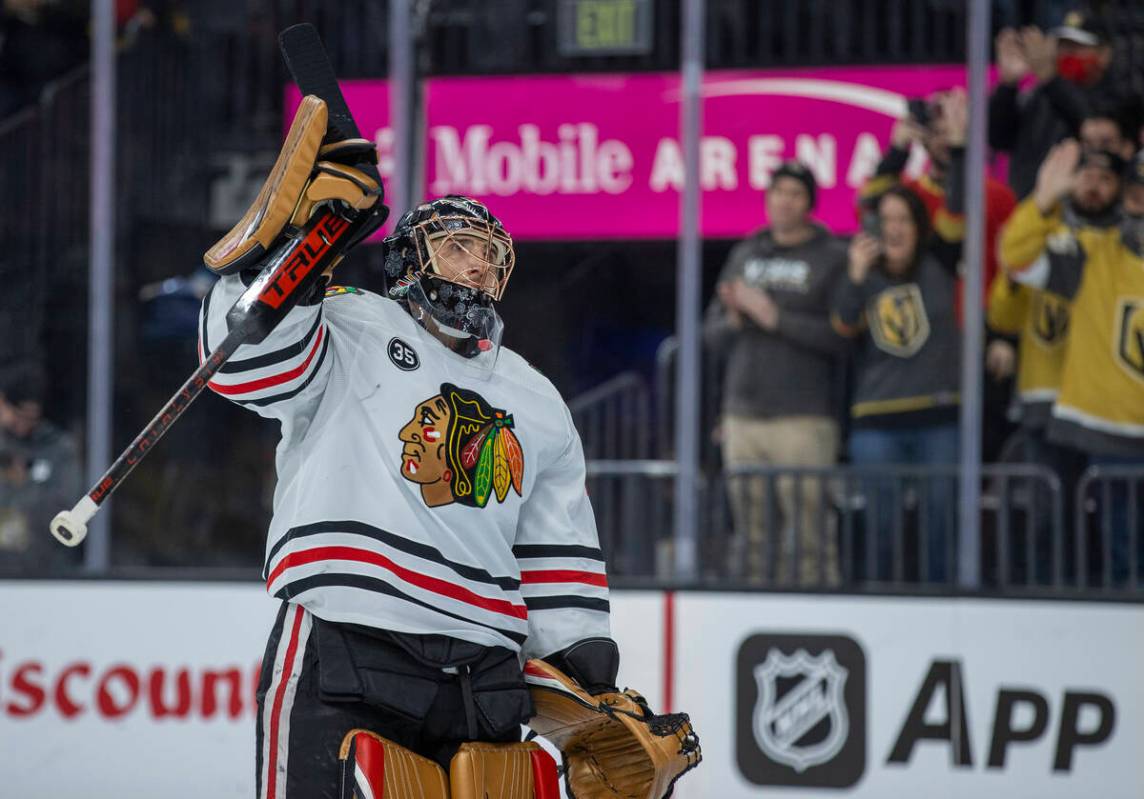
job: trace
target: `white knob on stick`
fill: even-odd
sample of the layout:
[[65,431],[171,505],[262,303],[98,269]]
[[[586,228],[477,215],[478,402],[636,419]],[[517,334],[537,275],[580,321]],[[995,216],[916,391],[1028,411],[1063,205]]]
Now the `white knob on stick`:
[[79,545],[87,535],[87,522],[98,512],[99,507],[90,497],[85,495],[72,509],[59,512],[50,523],[50,532],[63,544],[72,547]]

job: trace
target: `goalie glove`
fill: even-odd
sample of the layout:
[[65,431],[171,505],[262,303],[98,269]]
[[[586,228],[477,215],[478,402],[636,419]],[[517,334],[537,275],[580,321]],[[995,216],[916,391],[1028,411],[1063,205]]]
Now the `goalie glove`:
[[528,726],[554,744],[563,754],[567,794],[574,799],[662,799],[669,796],[676,781],[701,761],[699,741],[686,713],[658,715],[652,713],[643,697],[632,690],[592,695],[558,669],[542,660],[532,659],[527,662],[524,672],[536,712]]
[[260,268],[266,255],[285,239],[303,227],[320,203],[339,203],[348,218],[368,217],[346,246],[346,251],[383,224],[388,210],[381,204],[382,186],[358,166],[376,162],[377,156],[374,144],[364,139],[348,139],[322,144],[329,128],[326,102],[310,94],[303,98],[277,160],[255,201],[237,224],[204,255],[205,265],[217,274],[224,275]]

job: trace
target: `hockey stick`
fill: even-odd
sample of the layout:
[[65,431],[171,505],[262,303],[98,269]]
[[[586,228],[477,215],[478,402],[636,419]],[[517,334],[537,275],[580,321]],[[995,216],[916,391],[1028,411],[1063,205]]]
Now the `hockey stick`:
[[[361,138],[361,134],[344,98],[331,63],[316,29],[310,23],[301,23],[285,29],[279,36],[280,49],[293,78],[303,95],[314,95],[326,102],[329,122],[327,141]],[[381,183],[376,167],[371,164],[358,166],[380,185]]]
[[[291,309],[314,288],[324,271],[336,264],[348,248],[383,224],[388,214],[383,193],[370,211],[350,220],[328,206],[321,209],[296,236],[281,245],[265,262],[264,268],[227,313],[228,335],[209,355],[92,488],[71,510],[63,510],[53,518],[49,529],[62,544],[75,547],[87,535],[87,522],[197,397],[212,378],[242,344],[260,343]],[[326,102],[329,116],[328,142],[361,137],[338,85],[323,44],[311,24],[293,26],[280,35],[280,45],[288,66],[303,94],[315,94]],[[377,171],[369,163],[358,166],[376,179]]]
[[[283,30],[279,36],[280,50],[293,79],[303,95],[314,95],[326,102],[328,117],[328,127],[324,141],[328,143],[348,139],[362,139],[359,128],[350,110],[339,85],[335,72],[316,28],[308,23],[300,23]],[[377,168],[373,163],[363,162],[355,166],[374,180],[382,191],[380,204],[384,203],[384,187]],[[358,244],[358,238],[350,242],[351,246]],[[371,231],[363,232],[360,238],[364,238]]]
[[327,205],[320,209],[297,236],[279,246],[260,273],[227,313],[228,334],[81,500],[70,510],[61,511],[51,520],[50,531],[62,543],[71,547],[81,543],[87,532],[87,524],[110,494],[118,487],[204,389],[212,378],[242,344],[261,342],[292,308],[315,287],[323,272],[341,258],[348,245],[363,228],[375,225],[378,212],[362,214],[350,220]]

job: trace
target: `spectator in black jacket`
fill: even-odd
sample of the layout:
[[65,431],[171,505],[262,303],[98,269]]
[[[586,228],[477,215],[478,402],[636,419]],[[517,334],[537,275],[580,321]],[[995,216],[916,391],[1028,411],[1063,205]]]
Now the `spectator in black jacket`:
[[[995,150],[1011,153],[1009,181],[1020,200],[1028,195],[1035,185],[1037,170],[1051,147],[1065,137],[1079,137],[1081,123],[1097,106],[1118,107],[1126,100],[1107,72],[1113,54],[1107,28],[1100,19],[1080,12],[1069,12],[1062,23],[1048,35],[1036,27],[1027,27],[1019,31],[1009,28],[1002,30],[996,38],[996,55],[1000,81],[989,102],[989,143]],[[1020,93],[1020,84],[1031,74],[1036,84],[1026,93]]]
[[59,568],[77,564],[78,550],[62,547],[48,534],[48,524],[58,510],[71,505],[82,489],[78,449],[72,436],[43,418],[42,407],[45,385],[42,369],[35,363],[8,366],[0,375],[0,570],[16,567],[22,570]]

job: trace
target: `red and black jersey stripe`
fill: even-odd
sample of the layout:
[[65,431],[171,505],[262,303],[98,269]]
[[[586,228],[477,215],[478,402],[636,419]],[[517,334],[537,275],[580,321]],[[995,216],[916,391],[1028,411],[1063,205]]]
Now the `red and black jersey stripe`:
[[520,587],[521,581],[511,576],[493,576],[487,570],[448,559],[437,549],[429,545],[413,541],[399,535],[359,521],[347,520],[330,520],[294,527],[287,531],[271,548],[267,556],[263,574],[264,579],[269,578],[269,566],[286,545],[304,538],[329,533],[345,533],[363,536],[380,542],[394,549],[447,567],[460,576],[472,581],[494,585],[506,591],[515,591]]
[[[318,331],[322,321],[322,315],[318,313],[308,331],[302,339],[290,345],[269,353],[244,359],[235,359],[227,362],[219,369],[219,373],[226,374],[234,374],[268,367],[296,357],[304,353]],[[204,323],[202,333],[205,349],[209,352],[206,342],[207,331],[205,323],[209,300],[209,294],[204,303]]]
[[518,544],[512,548],[521,570],[521,589],[525,604],[530,612],[575,608],[605,612],[610,612],[604,557],[600,549],[581,545],[543,544]]
[[[293,398],[306,389],[320,372],[329,352],[329,328],[324,325],[320,307],[314,311],[314,320],[305,334],[289,345],[268,353],[244,359],[233,359],[224,364],[209,384],[212,391],[237,403],[248,406],[263,407]],[[200,362],[210,353],[209,320],[212,291],[204,298],[200,334]],[[234,381],[227,379],[241,375],[251,375],[250,379]],[[286,387],[277,393],[268,395],[264,392],[277,387]],[[279,371],[272,368],[281,364]]]
[[300,596],[309,590],[326,587],[349,587],[383,594],[429,610],[467,625],[474,625],[491,630],[522,646],[527,638],[526,634],[509,628],[480,621],[470,616],[464,616],[447,610],[416,598],[403,591],[388,581],[364,575],[330,572],[313,575],[289,582],[283,585],[274,595],[285,600]]
[[347,587],[384,594],[456,620],[495,631],[519,645],[526,638],[528,609],[519,592],[521,581],[513,576],[494,576],[484,569],[448,559],[437,549],[362,522],[350,520],[331,520],[294,527],[273,544],[263,569],[268,589],[280,598],[289,599],[319,587]]

